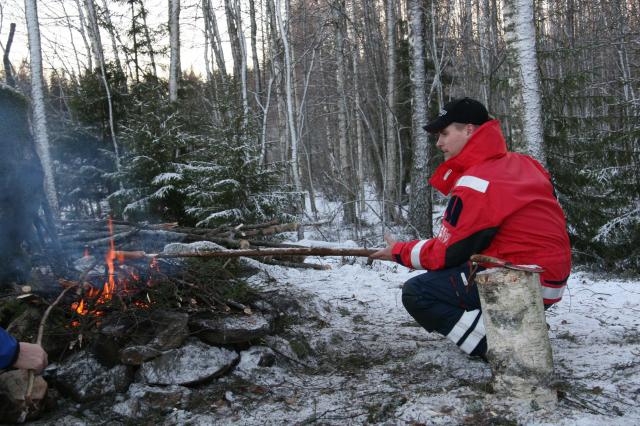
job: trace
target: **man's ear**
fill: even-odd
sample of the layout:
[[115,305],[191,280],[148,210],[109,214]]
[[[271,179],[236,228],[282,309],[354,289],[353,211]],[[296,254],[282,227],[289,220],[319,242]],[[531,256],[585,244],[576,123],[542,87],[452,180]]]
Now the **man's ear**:
[[475,130],[475,126],[471,124],[468,124],[465,126],[466,134],[469,137],[473,134]]

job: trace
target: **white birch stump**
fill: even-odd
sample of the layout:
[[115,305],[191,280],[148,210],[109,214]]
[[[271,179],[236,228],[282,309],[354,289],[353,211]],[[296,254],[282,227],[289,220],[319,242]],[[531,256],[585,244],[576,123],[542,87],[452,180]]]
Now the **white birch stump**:
[[552,409],[557,402],[557,393],[551,386],[554,377],[553,360],[540,288],[539,274],[535,273],[498,268],[492,268],[477,274],[476,279],[482,308],[488,348],[487,356],[493,373],[493,383],[497,398],[508,404],[522,403],[534,409],[541,408]]

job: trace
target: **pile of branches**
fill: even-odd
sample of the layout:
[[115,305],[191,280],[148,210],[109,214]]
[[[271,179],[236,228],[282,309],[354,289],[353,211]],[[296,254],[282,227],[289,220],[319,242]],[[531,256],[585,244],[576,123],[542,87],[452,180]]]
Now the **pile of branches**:
[[[180,226],[176,223],[147,224],[116,220],[112,221],[111,231],[106,220],[77,220],[75,221],[62,221],[59,230],[59,237],[60,244],[70,257],[82,252],[97,253],[106,252],[112,240],[119,250],[161,250],[164,243],[173,242],[190,243],[200,241],[209,241],[231,250],[255,250],[269,248],[282,249],[299,249],[300,246],[278,242],[278,234],[300,231],[302,226],[318,226],[319,223],[302,225],[297,223],[280,223],[274,221],[258,224],[230,226],[226,225],[215,228],[197,228]],[[296,251],[288,253],[287,258],[276,256],[259,257],[263,263],[302,268],[325,269],[322,265],[304,263],[304,255],[292,256]]]

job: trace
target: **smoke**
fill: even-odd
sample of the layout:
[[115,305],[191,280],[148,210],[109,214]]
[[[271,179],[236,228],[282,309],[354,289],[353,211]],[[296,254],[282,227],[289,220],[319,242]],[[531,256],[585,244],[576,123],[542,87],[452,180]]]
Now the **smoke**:
[[44,198],[43,187],[43,170],[36,154],[29,126],[28,111],[28,103],[22,95],[5,85],[0,85],[0,288],[13,282],[22,283],[28,280],[30,269],[30,254],[38,245],[36,227],[40,220],[39,212]]

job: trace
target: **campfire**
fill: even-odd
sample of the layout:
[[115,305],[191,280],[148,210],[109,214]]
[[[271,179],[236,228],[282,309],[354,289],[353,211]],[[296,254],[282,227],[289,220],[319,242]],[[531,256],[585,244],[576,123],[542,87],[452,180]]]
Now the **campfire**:
[[[57,253],[67,266],[42,278],[44,292],[31,291],[19,297],[20,303],[30,303],[34,312],[22,327],[26,330],[38,329],[36,342],[46,347],[53,366],[45,372],[44,378],[31,375],[24,379],[36,387],[18,391],[12,406],[11,418],[17,421],[38,418],[47,407],[45,399],[48,383],[65,397],[82,403],[131,392],[149,394],[172,391],[172,386],[196,386],[226,374],[239,362],[239,352],[270,338],[287,321],[282,319],[285,308],[280,309],[265,300],[271,298],[277,302],[281,296],[276,293],[261,294],[242,278],[256,273],[255,264],[234,260],[241,256],[258,258],[261,263],[308,269],[325,269],[327,265],[303,262],[306,256],[366,256],[377,249],[309,247],[281,243],[275,234],[297,231],[299,224],[279,224],[275,221],[253,225],[222,226],[214,229],[187,228],[170,223],[144,224],[109,219],[100,221],[90,220],[62,221],[57,240],[61,243]],[[273,351],[259,347],[261,365],[270,365],[275,357]],[[125,416],[136,416],[137,409],[123,406],[115,410]],[[284,299],[283,306],[296,306]]]
[[[107,222],[110,238],[108,244],[108,249],[104,257],[106,276],[103,283],[83,282],[78,291],[79,300],[72,303],[70,308],[80,316],[99,317],[104,316],[104,310],[111,302],[115,298],[119,300],[123,309],[131,305],[144,309],[149,307],[152,301],[145,289],[153,285],[153,279],[150,273],[142,274],[138,268],[127,263],[124,253],[116,251],[115,242],[113,238],[113,220],[109,217]],[[160,271],[156,258],[152,260],[147,266],[149,270]],[[82,275],[87,276],[91,270],[97,266],[98,262],[92,262],[88,269]],[[84,258],[92,258],[89,249],[85,247]],[[75,328],[80,325],[80,321],[74,319],[71,324]],[[143,275],[148,275],[145,281]]]

